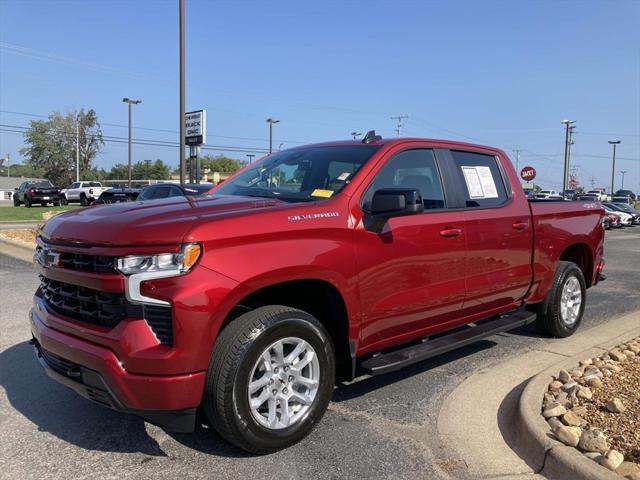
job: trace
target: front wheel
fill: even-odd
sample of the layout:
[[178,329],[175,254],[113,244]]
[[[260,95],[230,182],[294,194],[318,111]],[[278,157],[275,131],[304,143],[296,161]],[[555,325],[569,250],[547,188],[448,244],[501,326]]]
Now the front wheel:
[[31,200],[27,197],[26,196],[24,201],[25,203],[25,207],[27,208],[31,208],[32,204]]
[[576,331],[581,323],[584,311],[586,298],[586,283],[582,272],[574,262],[559,261],[553,283],[549,292],[545,311],[538,311],[537,326],[543,332],[556,337],[568,337]]
[[21,203],[18,199],[17,196],[14,196],[13,199],[13,203],[14,207],[19,207]]
[[265,454],[290,446],[305,437],[321,419],[328,405],[335,382],[335,357],[332,342],[323,325],[313,316],[303,311],[283,306],[266,306],[251,311],[233,320],[220,334],[215,344],[207,372],[203,409],[216,431],[233,444],[251,453]]
[[83,192],[80,197],[80,202],[81,206],[88,206],[89,204],[89,202],[85,194]]
[[64,195],[60,197],[60,205],[62,205],[63,206],[68,204],[67,198]]

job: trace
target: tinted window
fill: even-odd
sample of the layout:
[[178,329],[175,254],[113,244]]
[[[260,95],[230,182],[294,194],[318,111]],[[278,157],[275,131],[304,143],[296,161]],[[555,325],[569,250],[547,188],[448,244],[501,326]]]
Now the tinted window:
[[140,194],[137,199],[141,201],[146,200],[150,200],[166,198],[170,196],[170,186],[161,185],[159,186],[154,186],[143,188]]
[[175,186],[171,186],[170,188],[169,186],[169,192],[168,196],[173,197],[179,196],[183,196],[183,191],[179,188]]
[[31,188],[51,188],[52,186],[52,184],[48,181],[43,181],[39,182],[35,182],[31,184]]
[[445,204],[442,186],[433,151],[426,149],[416,149],[401,152],[393,156],[376,175],[364,196],[362,205],[364,210],[369,210],[374,191],[385,188],[403,188],[419,190],[424,202],[425,209],[443,209]]
[[89,186],[92,187],[101,187],[101,184],[98,182],[89,182]]
[[69,186],[68,189],[74,189],[79,188],[80,184],[81,183],[75,182]]
[[494,156],[476,153],[460,151],[451,151],[458,174],[464,187],[464,191],[466,207],[475,208],[473,207],[481,208],[492,207],[501,205],[507,201],[508,196],[500,169]]
[[290,202],[316,201],[332,197],[348,184],[353,176],[370,157],[378,150],[379,146],[364,145],[358,146],[314,147],[287,150],[273,154],[245,170],[235,177],[224,182],[214,193],[224,195],[239,195],[272,198],[276,198]]

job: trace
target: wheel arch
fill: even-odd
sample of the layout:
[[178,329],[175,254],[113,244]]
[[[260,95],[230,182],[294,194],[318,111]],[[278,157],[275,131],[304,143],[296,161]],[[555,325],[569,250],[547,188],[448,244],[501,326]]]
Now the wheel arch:
[[591,287],[593,280],[594,267],[593,262],[594,256],[588,244],[580,242],[567,246],[558,258],[559,261],[569,261],[575,263],[582,272],[584,277],[587,288]]

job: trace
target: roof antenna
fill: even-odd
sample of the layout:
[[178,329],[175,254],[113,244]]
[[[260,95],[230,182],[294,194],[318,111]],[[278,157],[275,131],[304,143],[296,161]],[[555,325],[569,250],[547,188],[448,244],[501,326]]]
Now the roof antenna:
[[380,135],[376,135],[375,130],[371,130],[366,133],[366,134],[362,141],[362,143],[367,144],[375,142],[382,140],[382,138]]

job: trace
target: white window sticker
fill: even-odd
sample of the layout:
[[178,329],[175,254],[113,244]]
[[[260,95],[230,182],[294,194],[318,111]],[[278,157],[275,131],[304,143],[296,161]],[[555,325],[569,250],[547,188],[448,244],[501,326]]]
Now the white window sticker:
[[349,172],[343,172],[336,178],[340,181],[346,181],[349,177],[352,174]]
[[485,166],[476,167],[484,193],[485,198],[498,198],[498,194],[495,182],[491,171],[489,167]]
[[498,193],[492,173],[489,167],[483,166],[463,166],[462,168],[469,194],[471,199],[490,198],[498,198]]
[[477,171],[475,167],[467,167],[463,166],[462,168],[466,183],[470,198],[472,199],[479,198],[484,198],[484,194]]

